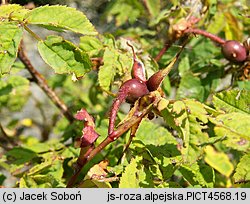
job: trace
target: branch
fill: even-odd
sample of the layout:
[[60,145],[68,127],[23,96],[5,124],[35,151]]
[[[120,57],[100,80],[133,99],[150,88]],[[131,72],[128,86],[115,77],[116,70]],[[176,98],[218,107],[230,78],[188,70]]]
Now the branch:
[[22,61],[31,75],[34,81],[45,93],[51,100],[59,109],[63,115],[67,118],[70,123],[74,121],[74,117],[73,116],[66,105],[65,104],[56,94],[48,85],[45,79],[34,67],[31,63],[26,54],[24,51],[22,43],[21,44],[18,54],[19,59]]
[[[156,92],[151,92],[150,94],[146,96],[149,100],[153,100],[152,102],[141,111],[139,113],[137,112],[134,113],[131,118],[129,118],[123,123],[114,131],[109,135],[95,148],[94,149],[90,148],[86,153],[82,155],[80,153],[80,156],[77,163],[78,165],[77,169],[75,173],[70,179],[67,186],[69,188],[73,187],[74,184],[83,167],[91,160],[103,149],[108,145],[119,138],[122,135],[133,126],[141,121],[153,108],[159,101],[159,97],[157,97]],[[142,97],[141,100],[144,101],[145,97]],[[141,102],[137,103],[140,104],[140,103]]]

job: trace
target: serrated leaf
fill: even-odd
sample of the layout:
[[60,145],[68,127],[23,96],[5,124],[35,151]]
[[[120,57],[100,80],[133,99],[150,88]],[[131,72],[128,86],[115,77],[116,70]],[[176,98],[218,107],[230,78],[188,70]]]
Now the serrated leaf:
[[81,147],[86,147],[92,145],[96,140],[99,136],[99,135],[95,130],[95,125],[94,118],[90,115],[89,114],[86,110],[82,108],[79,112],[78,110],[74,117],[78,120],[83,121],[84,123],[84,128],[82,129],[82,133],[83,133],[79,141],[80,144],[78,145]]
[[228,113],[235,112],[246,113],[250,113],[250,96],[249,98],[250,91],[246,90],[232,90],[228,91],[225,91],[217,94],[213,96],[213,103],[216,109],[218,110],[222,110]]
[[193,100],[184,100],[182,101],[177,101],[170,105],[166,109],[161,112],[163,117],[167,124],[177,131],[179,136],[182,138],[184,144],[181,150],[183,156],[185,161],[189,160],[191,163],[191,160],[194,161],[199,157],[201,153],[201,149],[197,145],[208,140],[208,136],[204,129],[207,129],[206,124],[208,121],[208,117],[207,112],[203,104],[197,101]]
[[23,33],[23,28],[18,26],[18,23],[14,22],[2,22],[4,23],[0,23],[0,75],[2,75],[10,72],[11,67],[13,64],[17,56],[18,47],[21,40]]
[[103,62],[104,64],[100,67],[98,75],[98,80],[101,87],[106,90],[109,90],[111,84],[114,80],[115,75],[117,74],[122,75],[122,74],[130,71],[129,68],[131,69],[131,65],[132,61],[129,57],[128,55],[120,53],[116,49],[109,47],[108,46],[105,50],[103,57]]
[[34,24],[42,26],[49,26],[46,28],[56,28],[68,30],[86,35],[97,35],[97,32],[94,27],[83,13],[73,8],[68,7],[64,6],[56,5],[54,6],[47,6],[39,7],[34,9],[29,13],[27,14],[26,18],[26,22],[29,24]]
[[216,135],[219,136],[227,138],[222,142],[227,146],[233,148],[240,151],[246,151],[250,149],[250,115],[241,113],[239,112],[231,112],[233,113],[226,114],[222,114],[218,116],[217,116],[216,120],[220,121],[219,122],[214,129]]
[[129,164],[129,165],[126,166],[125,170],[120,179],[119,188],[139,188],[140,186],[139,187],[140,179],[139,181],[137,176],[139,171],[137,168],[139,160],[140,162],[140,157],[135,157],[137,158],[132,158],[132,159]]
[[180,166],[179,170],[187,181],[193,186],[198,185],[202,186],[203,187],[213,187],[215,179],[215,175],[213,169],[209,166],[205,164],[199,164],[196,162],[194,163],[191,164],[193,165],[184,165],[186,164]]
[[235,174],[233,176],[235,182],[249,182],[250,180],[250,155],[249,153],[245,155],[240,159],[240,161],[237,166],[236,169]]
[[216,170],[221,174],[227,177],[229,177],[232,173],[234,169],[234,167],[232,163],[230,161],[228,155],[227,155],[223,152],[217,152],[213,147],[208,145],[205,149],[205,157],[204,159],[206,163]]
[[85,74],[91,70],[91,62],[88,55],[86,54],[77,47],[72,43],[58,36],[48,36],[46,40],[44,41],[39,41],[38,44],[38,48],[39,52],[46,63],[50,65],[55,71],[57,73],[61,74],[66,73],[70,74],[73,73],[78,77],[84,76]]

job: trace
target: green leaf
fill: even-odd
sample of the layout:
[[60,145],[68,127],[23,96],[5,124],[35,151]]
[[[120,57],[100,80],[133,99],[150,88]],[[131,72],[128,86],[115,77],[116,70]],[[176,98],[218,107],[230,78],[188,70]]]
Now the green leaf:
[[213,96],[213,103],[216,109],[218,110],[222,110],[228,113],[234,112],[247,113],[249,114],[250,112],[250,96],[249,98],[250,91],[244,90],[231,90],[229,91],[225,91],[217,94]]
[[0,23],[0,76],[4,74],[9,73],[11,68],[17,56],[18,47],[21,40],[23,34],[23,30],[21,26],[19,28],[18,23],[14,22],[2,22],[4,23]]
[[179,170],[187,181],[193,186],[197,185],[201,185],[203,187],[213,187],[215,176],[214,172],[212,168],[204,164],[200,166],[197,162],[190,165],[184,165],[186,164],[180,166]]
[[3,185],[3,183],[6,178],[6,176],[4,174],[0,173],[0,185]]
[[91,36],[84,36],[80,37],[80,42],[79,46],[83,51],[88,52],[92,52],[90,53],[94,52],[98,53],[99,50],[103,48],[103,46],[100,40],[95,37]]
[[103,58],[104,62],[104,65],[100,67],[98,75],[98,80],[100,85],[103,89],[108,90],[110,89],[110,86],[114,79],[114,77],[116,73],[115,61],[117,60],[117,55],[114,54],[111,50],[107,48],[105,51]]
[[117,1],[112,1],[111,0],[110,5],[106,11],[106,16],[107,14],[108,19],[113,19],[111,18],[115,17],[116,26],[120,26],[127,22],[128,20],[130,23],[134,23],[140,15],[141,13],[144,9],[141,3],[141,2],[134,0],[129,1],[125,0],[115,0]]
[[190,162],[196,160],[202,152],[200,148],[196,146],[208,140],[208,134],[203,130],[207,129],[206,123],[208,122],[208,115],[203,104],[197,101],[193,100],[184,100],[182,101],[177,101],[172,104],[170,103],[166,109],[161,112],[163,117],[167,124],[178,132],[179,137],[181,137],[184,143],[181,151],[185,161],[189,160]]
[[186,56],[184,57],[180,60],[180,62],[178,66],[179,73],[181,77],[184,76],[185,76],[186,72],[187,74],[190,69],[190,64],[188,56]]
[[204,101],[204,95],[205,91],[204,88],[201,83],[200,79],[189,72],[187,72],[182,76],[181,81],[179,87],[177,91],[177,96],[176,96],[178,99],[183,98],[192,98],[197,99],[200,101]]
[[45,175],[43,175],[39,174],[31,176],[30,177],[35,181],[39,188],[63,188],[65,187],[65,183],[64,185],[60,180],[55,178],[54,176],[49,173]]
[[[158,146],[159,145],[163,145],[167,143],[170,144],[177,144],[176,140],[167,129],[150,121],[144,120],[143,120],[140,125],[139,128],[136,133],[136,139],[141,140],[145,145],[150,144]],[[150,132],[154,132],[154,135],[150,136],[150,138],[148,134]]]
[[217,116],[216,120],[219,121],[214,129],[215,133],[217,136],[226,137],[226,139],[222,142],[227,146],[233,148],[240,151],[245,151],[250,150],[250,115],[241,113],[239,112],[231,112],[233,113],[226,114],[222,114],[218,116]]
[[20,179],[19,184],[19,188],[37,188],[38,186],[34,179],[33,179],[29,176],[25,175]]
[[206,30],[209,32],[210,32],[214,34],[218,33],[222,30],[225,25],[225,18],[224,14],[220,12],[216,12],[216,14],[214,15],[212,20],[208,26]]
[[208,145],[205,149],[205,157],[204,159],[206,163],[216,170],[221,174],[227,177],[229,177],[232,173],[234,169],[234,167],[232,163],[230,161],[228,155],[227,155],[223,152],[217,152],[212,146]]
[[160,12],[161,2],[160,0],[145,0],[144,3],[145,3],[150,14],[153,18],[157,17],[158,16]]
[[120,179],[119,188],[136,188],[140,187],[139,185],[140,181],[137,176],[139,171],[137,168],[139,160],[140,162],[140,157],[135,157],[137,158],[133,158],[130,162],[129,165],[126,166],[125,170]]
[[9,159],[16,159],[13,162],[13,164],[18,164],[16,165],[23,164],[30,161],[34,158],[38,156],[35,152],[31,151],[31,150],[20,147],[16,147],[12,149],[5,154],[10,157],[12,157]]
[[236,169],[235,174],[233,176],[234,180],[236,183],[241,182],[249,182],[250,180],[250,155],[249,153],[245,155],[240,159],[240,161],[237,166]]
[[0,8],[0,20],[1,18],[0,24],[5,21],[9,20],[16,21],[23,21],[25,16],[29,11],[29,10],[17,4],[9,4],[5,5],[1,5]]
[[131,58],[126,54],[121,53],[117,50],[113,48],[109,47],[108,46],[105,50],[103,57],[103,62],[104,64],[100,67],[98,75],[98,80],[101,87],[106,90],[109,90],[110,88],[111,83],[114,81],[114,78],[116,74],[122,75],[124,73],[130,73],[132,62]]
[[47,28],[56,28],[68,30],[86,35],[97,35],[97,33],[94,27],[83,13],[73,8],[68,7],[64,6],[56,5],[54,6],[47,6],[39,7],[34,9],[29,13],[27,14],[26,18],[26,22],[29,24],[35,24],[41,26],[47,26]]
[[8,108],[13,111],[20,110],[27,101],[30,92],[29,91],[29,81],[26,79],[20,76],[10,76],[6,81],[2,80],[0,80],[0,107],[2,107],[4,106]]
[[225,27],[224,28],[225,34],[225,38],[229,40],[233,39],[238,41],[242,40],[243,33],[238,31],[242,29],[240,28],[242,25],[238,19],[236,19],[236,17],[229,12],[226,12],[223,14],[226,18],[226,22],[224,22]]
[[50,65],[55,71],[57,73],[61,74],[65,73],[69,73],[69,74],[73,73],[78,77],[84,76],[85,74],[91,70],[91,62],[88,55],[86,54],[73,44],[69,41],[65,40],[61,37],[57,36],[48,36],[46,40],[44,41],[39,41],[38,44],[38,48],[39,52],[46,63]]

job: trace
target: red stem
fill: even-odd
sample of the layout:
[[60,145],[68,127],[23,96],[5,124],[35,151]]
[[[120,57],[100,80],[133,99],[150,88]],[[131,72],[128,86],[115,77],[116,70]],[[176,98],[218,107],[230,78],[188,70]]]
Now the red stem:
[[161,59],[165,52],[169,49],[172,44],[173,43],[167,42],[164,44],[164,46],[160,51],[156,57],[153,59],[157,62]]
[[118,93],[117,97],[113,103],[111,109],[111,111],[109,117],[109,125],[108,132],[109,136],[114,130],[116,117],[118,111],[121,104],[122,103],[124,102],[128,94],[128,91],[130,90],[123,88],[122,87]]
[[212,40],[213,41],[221,45],[225,43],[227,41],[213,34],[206,31],[194,28],[190,28],[186,30],[185,33],[191,33],[201,35]]
[[67,186],[68,188],[73,187],[74,184],[77,178],[81,171],[81,170],[85,165],[88,162],[97,154],[109,144],[113,142],[113,141],[117,139],[133,126],[141,121],[152,109],[154,104],[158,103],[158,100],[156,99],[150,104],[141,111],[139,117],[138,114],[134,114],[130,119],[126,121],[121,125],[114,131],[105,138],[96,148],[91,151],[87,151],[84,155],[80,155],[80,156],[77,161],[78,165],[77,171],[76,172],[70,179]]

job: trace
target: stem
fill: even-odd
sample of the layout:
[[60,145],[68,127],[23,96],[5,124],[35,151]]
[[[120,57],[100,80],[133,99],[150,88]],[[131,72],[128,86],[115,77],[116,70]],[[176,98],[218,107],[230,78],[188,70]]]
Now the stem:
[[131,127],[131,130],[130,135],[128,141],[125,146],[123,151],[119,159],[118,160],[117,164],[119,164],[121,161],[123,157],[123,156],[127,151],[132,141],[135,136],[137,130],[138,130],[141,120],[140,121]]
[[158,101],[157,99],[154,101],[146,107],[141,112],[141,114],[134,115],[128,120],[118,127],[117,130],[114,131],[109,135],[94,149],[90,152],[91,151],[88,151],[84,154],[82,158],[78,158],[78,166],[79,164],[77,171],[70,179],[67,186],[69,188],[73,186],[81,170],[85,165],[88,162],[97,154],[108,145],[117,139],[133,126],[141,121],[152,109],[154,104],[158,103]]
[[185,33],[191,33],[201,35],[212,40],[213,41],[221,45],[225,43],[227,41],[213,34],[203,30],[192,28],[190,28],[186,30]]
[[116,116],[118,111],[121,104],[122,103],[124,102],[128,94],[128,89],[121,88],[121,89],[118,93],[117,97],[113,103],[112,105],[110,114],[109,119],[109,124],[108,133],[109,135],[114,131],[115,123]]
[[167,50],[171,47],[172,43],[173,42],[166,42],[165,41],[164,46],[160,51],[156,57],[154,59],[157,63],[162,57]]
[[54,91],[49,87],[45,79],[34,67],[31,63],[26,54],[24,51],[22,43],[21,44],[18,54],[19,59],[22,61],[31,75],[34,81],[45,93],[59,109],[63,115],[67,118],[70,123],[71,123],[74,121],[74,117],[73,116],[70,112],[68,108],[64,103],[65,102],[61,101]]
[[28,27],[24,24],[23,25],[24,29],[30,34],[37,40],[40,41],[42,41],[42,39]]

